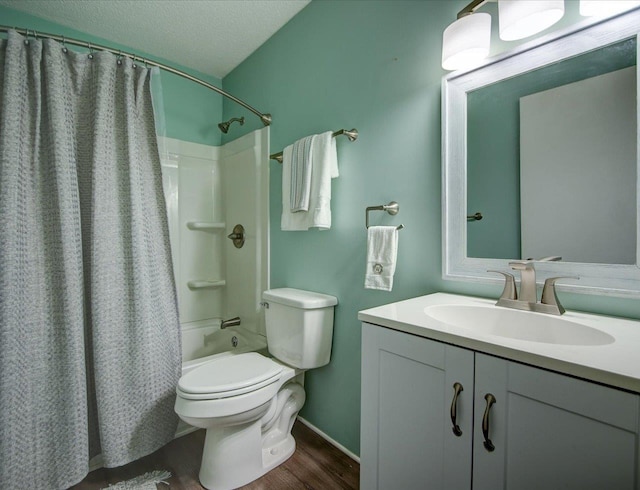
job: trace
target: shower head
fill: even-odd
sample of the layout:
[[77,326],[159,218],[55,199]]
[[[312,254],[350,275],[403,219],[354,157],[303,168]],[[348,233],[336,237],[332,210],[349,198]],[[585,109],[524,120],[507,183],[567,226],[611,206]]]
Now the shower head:
[[226,134],[228,131],[232,123],[238,121],[242,127],[243,123],[244,125],[244,117],[239,117],[241,118],[233,118],[228,121],[219,123],[218,126],[221,131]]

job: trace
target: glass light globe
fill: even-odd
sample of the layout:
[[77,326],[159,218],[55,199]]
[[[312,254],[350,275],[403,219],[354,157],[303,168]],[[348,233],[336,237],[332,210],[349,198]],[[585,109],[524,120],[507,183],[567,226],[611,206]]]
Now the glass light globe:
[[623,12],[632,8],[640,6],[640,0],[580,0],[580,14],[583,16],[587,16],[608,17]]
[[500,38],[508,41],[522,39],[538,33],[551,26],[561,19],[564,14],[564,0],[498,0]]
[[442,67],[446,70],[455,70],[474,67],[479,64],[488,56],[490,48],[491,26],[491,16],[487,13],[474,13],[460,18],[448,26],[443,33]]

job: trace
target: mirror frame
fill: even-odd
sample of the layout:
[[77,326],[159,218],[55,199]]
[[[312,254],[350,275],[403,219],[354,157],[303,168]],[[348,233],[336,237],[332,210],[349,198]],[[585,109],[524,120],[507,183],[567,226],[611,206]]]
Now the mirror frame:
[[[635,37],[637,43],[640,32],[640,7],[612,18],[603,20],[588,19],[570,27],[537,39],[488,60],[480,66],[466,71],[453,72],[442,79],[442,146],[443,278],[449,280],[467,281],[497,284],[505,282],[498,274],[488,273],[488,269],[510,271],[507,259],[491,259],[467,257],[467,181],[466,160],[467,110],[466,101],[467,93],[487,85],[614,43]],[[636,187],[637,212],[636,217],[636,265],[578,263],[574,262],[536,262],[537,280],[540,285],[545,278],[555,276],[578,276],[579,280],[568,279],[557,285],[559,290],[572,292],[631,297],[640,297],[640,184],[640,137],[637,137],[636,161],[638,169]],[[637,81],[636,95],[640,93],[640,75]],[[639,74],[636,50],[636,74]],[[640,112],[636,98],[637,118]],[[640,135],[640,123],[636,132]]]

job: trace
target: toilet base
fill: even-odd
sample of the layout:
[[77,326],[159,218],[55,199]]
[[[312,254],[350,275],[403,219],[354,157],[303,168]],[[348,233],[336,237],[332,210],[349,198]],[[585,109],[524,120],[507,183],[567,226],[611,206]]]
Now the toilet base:
[[288,459],[294,454],[296,448],[296,444],[295,440],[291,434],[288,434],[286,439],[268,448],[263,448],[262,453],[263,465],[265,469],[264,474],[281,464]]
[[263,417],[250,423],[221,427],[215,426],[207,429],[199,478],[202,485],[209,490],[231,490],[247,484],[259,478],[291,457],[295,451],[296,445],[295,440],[291,434],[291,429],[297,415],[304,402],[304,390],[298,383],[290,383],[283,387],[273,401],[273,410],[266,409]]
[[[210,436],[210,432],[216,429],[208,429],[206,437],[202,463],[199,475],[200,483],[209,490],[231,490],[247,484],[261,477],[290,458],[296,450],[295,440],[290,433],[285,439],[270,447],[261,448],[261,442],[257,441],[259,451],[244,450],[238,451],[234,450],[233,445],[238,449],[242,446],[239,441],[251,439],[255,444],[255,427],[252,428],[253,435],[249,434],[231,434],[225,431],[230,440],[228,444],[220,444],[220,440],[215,435]],[[217,448],[208,450],[208,442],[212,445],[212,439],[218,439],[214,443]],[[221,455],[220,450],[227,452],[226,457]],[[259,426],[259,421],[253,424]]]

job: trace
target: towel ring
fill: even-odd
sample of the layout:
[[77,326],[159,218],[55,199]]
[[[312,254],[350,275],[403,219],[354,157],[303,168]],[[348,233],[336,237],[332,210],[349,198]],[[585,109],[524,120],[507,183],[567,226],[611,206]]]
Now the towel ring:
[[[398,214],[399,210],[399,205],[396,201],[392,201],[385,205],[371,206],[366,208],[366,220],[365,222],[367,230],[370,227],[369,222],[369,211],[386,211],[389,215],[394,215]],[[400,230],[404,228],[404,224],[401,224],[396,227],[397,230]]]

